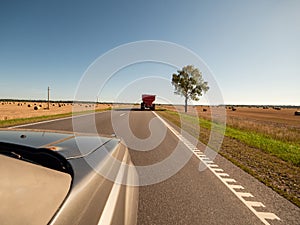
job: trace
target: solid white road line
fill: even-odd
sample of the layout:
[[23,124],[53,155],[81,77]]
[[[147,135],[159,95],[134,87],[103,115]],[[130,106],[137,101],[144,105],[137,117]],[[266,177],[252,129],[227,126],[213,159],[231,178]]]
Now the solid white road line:
[[[202,152],[194,146],[185,138],[170,125],[164,120],[156,113],[152,111],[157,118],[159,118],[164,125],[183,143],[184,143],[189,150],[193,152],[196,157],[205,164],[208,169],[228,188],[232,191],[239,200],[243,203],[266,225],[270,225],[267,219],[272,220],[281,220],[278,216],[273,213],[267,212],[259,212],[253,207],[265,207],[263,203],[259,202],[245,200],[244,198],[255,197],[251,193],[236,191],[237,190],[241,190],[245,189],[243,186],[234,184],[232,183],[236,183],[236,180],[230,178],[228,174],[223,172],[225,171],[220,168],[212,161]],[[203,154],[199,154],[200,151]]]
[[112,221],[117,203],[121,189],[122,185],[120,182],[122,181],[125,173],[125,168],[127,167],[126,163],[128,156],[129,152],[128,154],[127,150],[124,154],[117,176],[104,208],[101,215],[98,225],[110,225]]

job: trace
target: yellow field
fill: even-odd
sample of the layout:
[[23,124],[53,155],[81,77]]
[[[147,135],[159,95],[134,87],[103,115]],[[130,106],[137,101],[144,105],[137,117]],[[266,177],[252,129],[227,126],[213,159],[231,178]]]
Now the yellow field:
[[[60,114],[72,112],[73,105],[70,103],[50,103],[50,109],[47,110],[48,104],[44,102],[43,103],[39,102],[0,102],[0,120],[7,120],[19,118],[28,118],[40,116]],[[107,104],[76,104],[76,111],[94,110],[107,108],[110,106]],[[38,106],[38,110],[33,109]]]

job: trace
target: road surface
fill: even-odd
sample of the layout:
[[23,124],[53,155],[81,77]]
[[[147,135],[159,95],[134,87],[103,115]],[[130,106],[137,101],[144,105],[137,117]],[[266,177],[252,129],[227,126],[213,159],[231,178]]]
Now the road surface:
[[[181,169],[176,166],[181,162],[175,160],[171,165],[176,172],[167,179],[157,183],[153,182],[149,185],[144,185],[139,188],[139,199],[138,224],[217,224],[251,225],[260,224],[278,224],[299,225],[300,217],[300,209],[219,155],[211,161],[200,151],[202,147],[191,146],[188,140],[183,140],[176,133],[176,129],[171,130],[150,111],[141,111],[119,110],[114,112],[112,117],[111,111],[98,113],[94,115],[79,116],[74,119],[77,132],[97,133],[107,135],[115,135],[128,145],[133,163],[137,166],[149,166],[157,164],[172,155],[177,146],[183,157],[191,156]],[[72,119],[68,118],[22,126],[21,128],[73,131]],[[136,138],[143,140],[151,136],[150,129],[166,131],[162,141],[151,150],[147,151],[142,151],[134,149]],[[201,159],[208,161],[209,168],[199,172],[199,164]],[[160,171],[150,175],[155,177],[169,172],[167,167],[162,166]],[[147,174],[138,170],[142,183],[147,182]],[[122,128],[127,124],[133,134],[125,134]]]

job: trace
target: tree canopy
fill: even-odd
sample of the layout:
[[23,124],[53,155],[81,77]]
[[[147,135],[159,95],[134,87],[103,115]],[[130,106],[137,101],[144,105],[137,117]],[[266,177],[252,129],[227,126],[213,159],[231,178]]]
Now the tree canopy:
[[182,69],[177,71],[177,75],[175,72],[172,76],[172,84],[175,88],[175,92],[173,93],[183,96],[185,99],[185,112],[187,112],[187,104],[188,100],[191,100],[198,101],[200,96],[204,93],[206,93],[209,89],[208,82],[204,81],[201,73],[198,68],[196,68],[192,65],[187,65],[182,68]]

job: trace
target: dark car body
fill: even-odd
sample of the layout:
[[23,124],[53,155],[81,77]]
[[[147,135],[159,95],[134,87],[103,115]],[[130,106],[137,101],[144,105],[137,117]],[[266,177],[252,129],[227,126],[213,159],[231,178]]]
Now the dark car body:
[[0,224],[68,224],[72,225],[79,224],[136,224],[138,197],[138,186],[129,184],[137,184],[138,178],[135,168],[132,164],[128,150],[118,139],[109,137],[48,131],[18,130],[0,130]]

